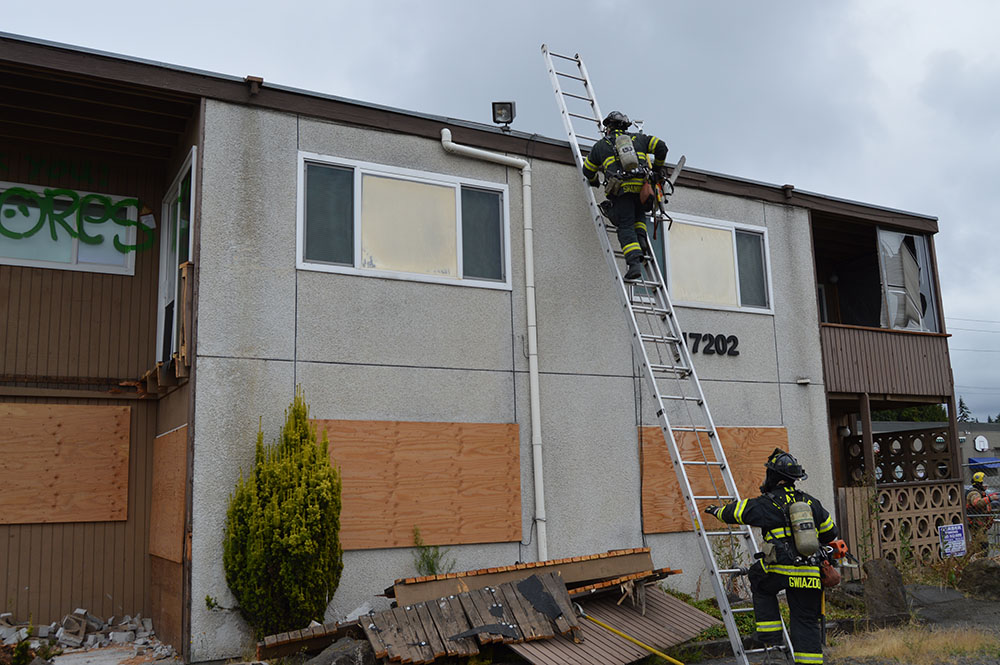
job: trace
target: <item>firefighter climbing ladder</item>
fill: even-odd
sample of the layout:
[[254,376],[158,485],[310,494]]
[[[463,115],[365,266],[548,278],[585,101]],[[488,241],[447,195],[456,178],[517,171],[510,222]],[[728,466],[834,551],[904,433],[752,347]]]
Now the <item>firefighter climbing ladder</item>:
[[[611,238],[617,232],[601,212],[593,188],[585,186],[591,214],[606,259],[613,276],[630,324],[635,355],[653,393],[658,419],[697,538],[734,652],[743,663],[749,663],[747,655],[764,649],[744,650],[734,617],[735,613],[753,611],[750,607],[732,608],[727,592],[734,578],[746,570],[738,564],[749,565],[745,558],[759,551],[750,527],[742,525],[728,527],[717,521],[722,530],[705,530],[700,507],[739,499],[738,492],[695,370],[690,352],[685,343],[655,255],[645,263],[640,281],[626,283],[623,279],[624,254],[613,246]],[[587,141],[587,149],[602,137],[602,116],[585,66],[579,55],[567,56],[553,53],[543,44],[542,50],[570,144],[582,179],[583,156],[580,141]],[[684,163],[682,156],[666,184],[665,195],[670,193]],[[785,654],[792,653],[787,631],[783,628]],[[557,70],[556,61],[571,67],[571,71]],[[697,494],[692,490],[692,473],[698,490],[706,493]]]

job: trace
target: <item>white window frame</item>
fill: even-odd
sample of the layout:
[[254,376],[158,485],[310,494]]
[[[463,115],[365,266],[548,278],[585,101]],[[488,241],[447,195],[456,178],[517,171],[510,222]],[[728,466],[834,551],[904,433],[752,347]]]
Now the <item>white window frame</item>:
[[[184,177],[189,169],[191,173],[191,181],[189,219],[191,223],[188,241],[188,258],[193,257],[196,181],[196,176],[193,166],[196,162],[197,146],[192,147],[169,187],[161,205],[160,244],[157,307],[156,311],[157,323],[157,332],[155,354],[158,363],[161,359],[164,332],[163,309],[169,301],[166,286],[167,282],[166,269],[167,256],[170,242],[165,242],[163,238],[169,238],[171,220],[169,215],[171,201],[176,197]],[[175,279],[172,297],[175,304],[171,332],[171,357],[178,351],[174,346],[176,342],[177,328],[179,314],[177,306],[180,281]],[[179,265],[173,265],[169,268],[176,272]]]
[[[73,237],[72,262],[49,261],[36,259],[11,258],[0,256],[0,265],[22,266],[107,274],[126,275],[130,276],[134,275],[135,258],[136,250],[126,252],[125,266],[115,266],[106,264],[78,263],[79,237]],[[47,186],[0,181],[0,192],[16,187],[33,190],[40,193],[46,189],[55,189]],[[72,191],[82,198],[91,195],[106,197],[115,203],[129,199],[138,201],[138,197],[114,195],[72,189]],[[133,225],[126,228],[126,244],[136,245],[137,226]],[[138,221],[137,207],[129,207],[127,220]],[[4,242],[17,242],[6,238],[0,238]],[[147,229],[146,233],[153,233],[153,229]],[[42,228],[38,233],[46,232]]]
[[[738,254],[736,240],[736,231],[743,231],[762,235],[763,241],[765,278],[768,297],[768,307],[732,306],[681,300],[673,300],[674,305],[693,308],[774,315],[774,297],[768,231],[766,227],[709,218],[683,213],[671,213],[672,219],[676,222],[729,231],[731,236],[733,255],[733,268],[735,277],[737,302],[742,303],[740,288]],[[670,259],[669,232],[663,232],[664,261],[667,272],[665,278],[670,292]]]
[[[509,188],[507,184],[428,172],[331,156],[307,151],[298,151],[297,181],[296,264],[297,269],[343,274],[501,290],[512,290],[509,200]],[[419,273],[412,273],[380,269],[359,268],[361,261],[361,182],[365,174],[453,188],[455,192],[456,224],[457,277],[451,278]],[[353,265],[338,265],[305,260],[305,177],[307,164],[315,164],[351,168],[353,172],[353,236],[354,240]],[[504,274],[504,281],[464,277],[461,191],[463,186],[500,193],[502,202],[502,231]]]

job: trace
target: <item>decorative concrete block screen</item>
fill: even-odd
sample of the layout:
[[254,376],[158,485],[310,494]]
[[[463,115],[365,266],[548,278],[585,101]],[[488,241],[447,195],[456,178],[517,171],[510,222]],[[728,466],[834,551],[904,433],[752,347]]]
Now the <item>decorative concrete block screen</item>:
[[3,509],[0,513],[0,524],[21,524],[122,521],[127,519],[127,506],[130,432],[130,406],[115,406],[5,403],[0,405],[0,481]]
[[901,561],[904,557],[904,547],[910,550],[905,554],[926,562],[938,560],[940,547],[937,526],[961,523],[963,492],[959,482],[945,482],[905,487],[877,486],[877,498],[879,522],[878,530],[881,556],[891,561]]
[[[674,468],[661,429],[657,427],[641,427],[640,432],[642,447],[642,474],[643,528],[645,533],[667,533],[693,530],[680,490]],[[788,450],[787,430],[782,427],[718,427],[718,433],[741,497],[746,498],[757,496],[765,473],[764,462],[776,446]],[[708,473],[712,472],[720,494],[726,493],[721,475],[711,467],[689,469],[688,475],[693,491],[699,495],[716,494]],[[697,442],[695,433],[686,433],[677,441],[685,459],[696,459]],[[706,441],[703,446],[710,455],[711,448]],[[709,454],[708,461],[715,461]]]
[[521,537],[521,513],[519,433],[518,424],[375,421],[315,420],[319,432],[328,431],[331,462],[340,467],[343,483],[341,534],[343,548],[349,550],[414,546],[413,528],[418,526],[423,541],[429,545],[519,541]]
[[[874,475],[876,484],[933,481],[944,481],[955,477],[952,459],[950,433],[947,427],[905,431],[874,433],[873,441],[875,464]],[[859,484],[865,479],[863,444],[861,436],[853,436],[845,440],[845,460],[852,483]]]
[[177,563],[182,563],[183,533],[185,511],[187,425],[157,438],[153,442],[153,473],[150,514],[149,553]]

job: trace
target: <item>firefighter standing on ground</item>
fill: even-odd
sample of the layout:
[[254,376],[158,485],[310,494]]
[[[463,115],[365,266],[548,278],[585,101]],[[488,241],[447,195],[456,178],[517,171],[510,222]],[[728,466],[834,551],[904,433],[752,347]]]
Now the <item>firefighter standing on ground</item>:
[[[633,281],[642,278],[640,265],[649,250],[645,220],[646,205],[641,199],[642,188],[653,180],[662,182],[665,178],[664,167],[668,147],[659,138],[641,133],[630,134],[626,131],[632,124],[626,115],[614,110],[603,121],[606,135],[593,146],[583,165],[583,172],[589,184],[596,188],[599,184],[598,172],[605,172],[605,192],[609,205],[602,204],[602,209],[617,229],[617,234],[628,268],[624,278]],[[651,171],[647,155],[652,157]]]
[[763,534],[762,557],[750,568],[749,573],[756,624],[756,640],[765,645],[777,645],[783,642],[777,593],[785,589],[790,613],[790,636],[794,652],[794,662],[813,665],[823,663],[820,621],[822,594],[819,558],[820,543],[829,543],[837,538],[838,532],[832,518],[816,498],[795,489],[794,483],[808,477],[792,454],[776,448],[766,462],[766,477],[759,497],[732,502],[722,507],[708,506],[704,511],[729,524],[744,524],[760,528]]
[[970,540],[974,543],[978,543],[983,550],[989,549],[986,534],[992,523],[991,509],[993,501],[996,497],[996,494],[989,492],[985,486],[985,475],[982,471],[972,474],[972,487],[966,494],[966,510],[970,532]]

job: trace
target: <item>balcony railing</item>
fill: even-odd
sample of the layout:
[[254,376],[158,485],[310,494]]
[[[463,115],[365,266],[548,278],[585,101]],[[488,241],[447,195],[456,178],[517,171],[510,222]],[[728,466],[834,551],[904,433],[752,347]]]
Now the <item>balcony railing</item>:
[[868,393],[874,395],[948,396],[953,393],[952,376],[947,345],[947,335],[943,334],[868,328],[835,324],[821,324],[821,340],[826,390],[832,393]]

